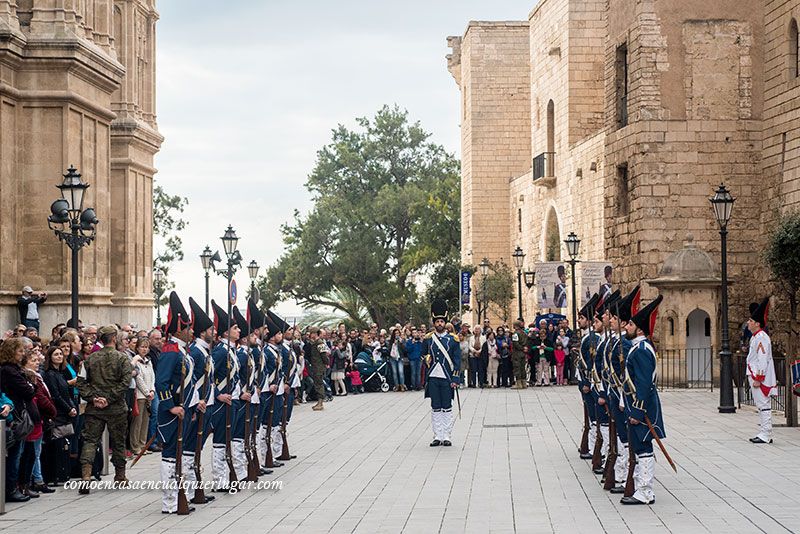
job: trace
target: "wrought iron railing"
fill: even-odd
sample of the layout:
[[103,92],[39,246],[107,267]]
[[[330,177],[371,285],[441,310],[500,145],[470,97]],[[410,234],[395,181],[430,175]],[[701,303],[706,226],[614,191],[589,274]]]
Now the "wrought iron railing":
[[659,350],[657,364],[657,389],[709,389],[713,391],[715,382],[714,367],[715,352],[710,348],[673,349]]
[[[734,384],[737,390],[737,400],[740,408],[742,404],[754,406],[754,401],[752,395],[752,391],[747,378],[747,355],[737,351],[733,356],[733,361],[734,367],[733,371]],[[773,354],[773,359],[777,383],[777,396],[771,397],[771,408],[775,411],[785,411],[786,379],[786,354]]]
[[534,181],[546,177],[555,177],[555,168],[554,164],[555,156],[555,152],[544,152],[533,158],[532,173]]

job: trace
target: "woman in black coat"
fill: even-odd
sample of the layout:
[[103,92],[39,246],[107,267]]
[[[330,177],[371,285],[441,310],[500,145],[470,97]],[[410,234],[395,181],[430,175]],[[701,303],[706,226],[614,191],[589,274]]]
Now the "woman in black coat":
[[[47,350],[45,361],[45,371],[43,377],[57,411],[57,416],[53,419],[54,427],[61,427],[72,423],[74,429],[77,413],[77,408],[68,383],[65,372],[66,366],[65,355],[59,347],[52,347]],[[77,436],[73,435],[49,440],[50,436],[45,436],[42,470],[45,482],[50,485],[55,485],[59,482],[66,482],[69,477],[69,454],[70,442]]]
[[[22,368],[29,354],[32,344],[26,342],[21,338],[14,338],[4,341],[0,347],[0,389],[14,403],[14,410],[11,416],[17,418],[23,409],[27,411],[34,424],[40,421],[40,415],[33,401],[35,390],[34,386],[27,380],[23,374]],[[6,482],[6,502],[24,502],[31,498],[21,493],[18,487],[19,469],[21,457],[25,443],[24,437],[7,449]]]

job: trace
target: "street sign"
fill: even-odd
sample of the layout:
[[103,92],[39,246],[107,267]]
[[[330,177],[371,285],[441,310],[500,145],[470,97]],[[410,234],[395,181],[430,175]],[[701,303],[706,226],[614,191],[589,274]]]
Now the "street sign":
[[229,301],[232,306],[236,304],[238,293],[236,282],[233,278],[230,283],[229,290]]
[[460,293],[461,303],[464,305],[468,305],[470,302],[471,289],[470,287],[471,273],[467,271],[461,271],[460,289]]

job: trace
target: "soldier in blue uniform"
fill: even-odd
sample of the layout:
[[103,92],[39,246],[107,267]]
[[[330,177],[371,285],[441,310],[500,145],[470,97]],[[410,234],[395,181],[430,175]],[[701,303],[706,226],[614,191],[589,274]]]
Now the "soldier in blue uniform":
[[459,342],[446,332],[445,326],[448,312],[446,300],[436,299],[431,303],[431,312],[434,330],[425,340],[423,344],[423,353],[426,357],[428,371],[426,376],[425,387],[425,397],[431,399],[432,417],[432,425],[434,436],[430,446],[451,446],[451,435],[455,419],[452,410],[452,403],[455,390],[461,382],[459,375],[461,360],[461,354]]
[[656,388],[657,376],[656,366],[657,360],[655,348],[649,338],[653,334],[658,308],[663,298],[660,294],[656,299],[636,313],[626,327],[628,337],[632,339],[632,346],[626,361],[626,413],[631,432],[630,448],[636,456],[637,464],[634,472],[635,492],[632,497],[623,497],[620,501],[624,504],[652,504],[656,501],[653,489],[655,461],[652,442],[654,437],[646,420],[650,421],[654,430],[661,439],[665,438],[664,424],[659,396]]
[[282,406],[285,376],[283,356],[281,351],[282,343],[282,330],[270,319],[268,314],[266,318],[266,326],[267,330],[266,337],[267,342],[264,347],[266,378],[265,382],[267,394],[263,400],[264,407],[262,414],[263,439],[259,442],[262,450],[262,454],[266,459],[267,451],[267,433],[270,433],[270,441],[273,445],[272,454],[274,467],[281,467],[283,463],[273,460],[277,456],[274,452],[275,433],[274,428],[275,414]]
[[[227,491],[229,482],[229,468],[227,453],[228,446],[232,449],[233,444],[227,442],[227,423],[230,422],[231,432],[235,426],[235,413],[233,400],[238,399],[240,391],[239,378],[239,365],[235,350],[235,345],[239,338],[240,332],[238,325],[228,315],[226,311],[221,308],[212,299],[212,306],[214,313],[214,327],[219,336],[219,342],[214,347],[211,353],[214,375],[215,399],[212,412],[213,445],[212,475],[215,482],[216,491]],[[237,477],[245,473],[236,473]]]
[[250,298],[248,302],[248,321],[255,336],[255,342],[251,347],[254,366],[254,375],[253,382],[254,388],[251,400],[251,435],[252,453],[255,457],[261,475],[269,474],[273,471],[261,467],[262,463],[258,457],[260,438],[263,438],[262,432],[263,402],[266,392],[266,359],[264,353],[264,343],[263,338],[266,327],[266,317],[259,309],[254,299]]
[[[593,366],[593,349],[597,346],[599,337],[592,327],[592,321],[595,314],[596,306],[600,299],[596,292],[578,314],[578,324],[583,334],[580,344],[576,367],[577,373],[578,387],[589,421],[588,445],[589,451],[593,449],[596,436],[596,404],[591,392],[591,370]],[[583,460],[592,458],[592,452],[581,452],[580,456]]]
[[[598,343],[595,351],[592,370],[592,395],[595,401],[596,420],[600,427],[600,434],[602,438],[601,457],[606,458],[609,442],[609,423],[608,414],[605,406],[606,402],[607,376],[605,372],[604,359],[606,347],[610,341],[608,306],[612,305],[620,296],[619,291],[615,291],[609,298],[600,302],[596,311],[594,321],[595,332],[599,332]],[[603,474],[605,468],[601,465],[594,469],[595,474]]]
[[239,368],[239,398],[234,397],[234,406],[236,414],[236,423],[232,430],[232,446],[234,457],[234,464],[237,475],[241,481],[246,479],[248,463],[245,448],[245,421],[247,413],[252,414],[252,409],[248,408],[250,404],[255,385],[254,364],[250,348],[252,342],[254,344],[254,336],[251,331],[249,323],[236,306],[234,306],[232,312],[240,331],[240,337],[237,344],[236,352]]
[[616,439],[618,453],[614,469],[614,474],[616,485],[610,489],[610,493],[619,494],[624,493],[624,484],[627,476],[629,451],[628,446],[628,434],[623,391],[624,387],[625,367],[625,360],[632,345],[626,334],[625,328],[633,315],[638,312],[640,297],[640,286],[636,286],[628,295],[617,301],[610,310],[610,328],[613,339],[606,353],[606,365],[610,379],[607,397],[609,411],[615,422],[616,436],[610,436],[610,439]]
[[[155,392],[159,399],[157,418],[159,435],[163,444],[161,468],[162,492],[162,513],[176,513],[178,504],[178,489],[174,484],[176,477],[176,459],[178,444],[178,427],[183,424],[184,417],[189,406],[194,385],[194,368],[193,361],[186,351],[187,344],[191,339],[191,320],[174,290],[169,296],[169,309],[165,330],[168,340],[162,347],[155,379]],[[181,474],[185,475],[193,467],[182,460]]]
[[282,402],[276,405],[273,415],[273,431],[272,440],[274,457],[284,461],[296,458],[293,454],[288,457],[282,456],[283,442],[282,426],[284,409],[287,414],[287,428],[289,415],[294,401],[294,392],[291,385],[297,379],[297,359],[291,347],[291,335],[286,335],[292,328],[286,321],[269,309],[267,313],[269,318],[281,331],[281,338],[280,351],[284,373]]
[[[189,467],[185,477],[188,483],[193,483],[201,482],[193,468],[196,459],[200,465],[200,458],[195,458],[198,443],[200,439],[200,452],[211,431],[211,408],[214,404],[213,365],[210,353],[214,337],[214,323],[191,296],[189,301],[192,318],[192,331],[194,339],[189,347],[188,354],[193,359],[195,383],[191,395],[190,405],[184,418],[183,446],[183,464]],[[193,504],[204,504],[211,501],[216,497],[206,495],[204,500],[199,502],[192,498]],[[202,418],[202,427],[198,426]]]

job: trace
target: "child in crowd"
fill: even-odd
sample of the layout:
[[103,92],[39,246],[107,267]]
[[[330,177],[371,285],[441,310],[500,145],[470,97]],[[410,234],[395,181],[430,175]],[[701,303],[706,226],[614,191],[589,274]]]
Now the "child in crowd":
[[558,335],[554,352],[556,363],[556,385],[566,385],[566,381],[564,377],[564,371],[566,356],[566,351],[569,345],[569,339],[565,334],[565,330],[561,328]]
[[355,394],[364,393],[363,383],[362,382],[359,371],[357,369],[352,363],[348,362],[347,367],[347,375],[350,379],[354,395]]

